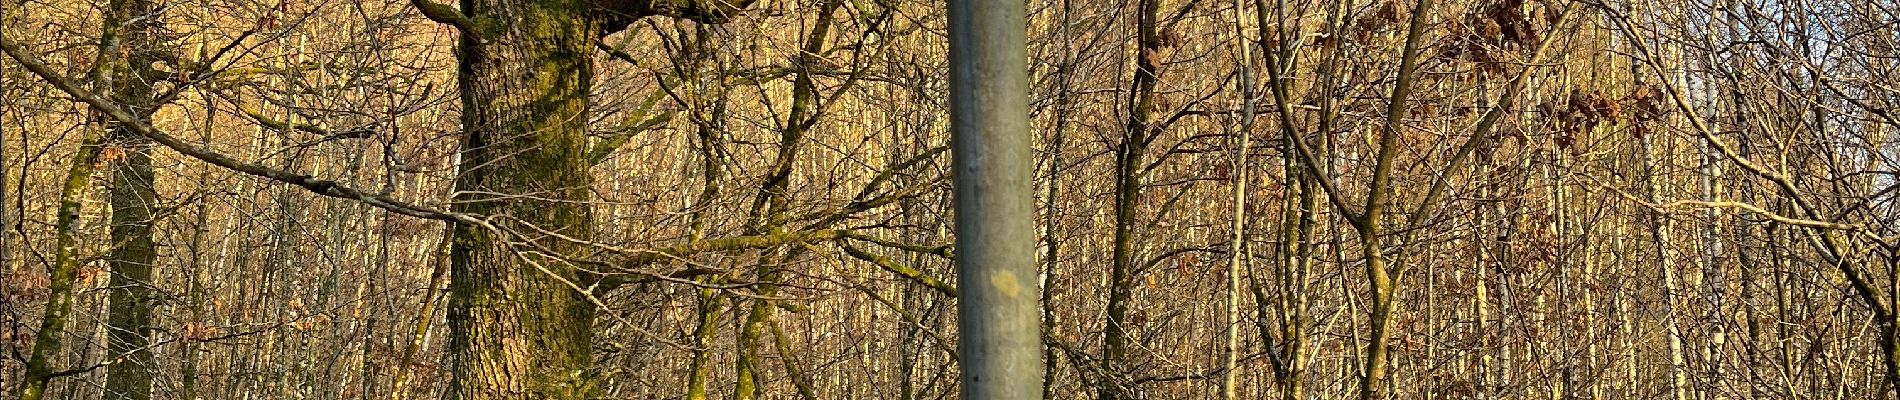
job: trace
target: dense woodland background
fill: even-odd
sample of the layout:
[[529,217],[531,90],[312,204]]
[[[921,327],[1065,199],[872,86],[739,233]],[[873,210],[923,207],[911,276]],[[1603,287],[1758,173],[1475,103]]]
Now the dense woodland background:
[[[11,48],[0,60],[0,211],[0,380],[8,398],[133,399],[345,398],[926,399],[957,397],[946,101],[945,20],[940,2],[900,0],[649,1],[633,6],[566,1],[466,0],[458,5],[392,0],[0,0],[0,30]],[[1900,4],[1884,0],[1034,0],[1027,3],[1047,398],[1160,399],[1249,398],[1894,399],[1900,370],[1899,194]],[[532,111],[516,140],[478,135],[519,110]]]

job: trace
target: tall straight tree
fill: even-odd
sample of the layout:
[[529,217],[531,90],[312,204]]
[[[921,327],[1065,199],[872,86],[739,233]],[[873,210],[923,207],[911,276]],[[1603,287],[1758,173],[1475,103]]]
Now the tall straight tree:
[[1038,285],[1035,267],[1033,190],[1028,115],[1028,86],[1024,4],[1013,0],[953,0],[949,4],[951,117],[958,282],[960,286],[958,310],[960,385],[964,397],[974,399],[1023,400],[1041,398],[1042,375]]
[[[155,364],[150,350],[154,301],[152,283],[154,263],[157,257],[153,239],[152,222],[156,194],[153,186],[152,141],[134,132],[123,122],[110,127],[106,143],[115,150],[109,164],[113,173],[108,195],[111,212],[110,236],[113,244],[107,259],[111,270],[108,353],[119,360],[107,367],[106,399],[143,400],[151,398]],[[157,106],[152,83],[161,76],[154,68],[161,42],[158,7],[150,0],[113,0],[106,11],[100,53],[123,55],[119,57],[101,57],[103,74],[111,74],[109,96],[138,118],[138,124],[148,124]]]
[[69,163],[67,173],[61,187],[59,207],[56,212],[56,250],[55,261],[49,265],[48,299],[44,308],[38,334],[34,338],[29,357],[24,367],[24,374],[14,391],[14,398],[22,400],[37,400],[45,397],[50,381],[64,371],[54,371],[54,358],[60,353],[64,329],[69,324],[74,301],[74,293],[81,262],[78,233],[84,196],[91,183],[97,157],[100,153],[102,137],[95,131],[88,131]]
[[[8,126],[6,121],[0,119],[0,199],[6,199],[9,192],[6,184],[8,175],[8,155],[6,145],[8,136],[8,129],[17,127]],[[0,232],[0,271],[12,271],[12,260],[13,240],[10,232]],[[0,35],[4,33],[10,26],[12,21],[12,15],[16,13],[17,3],[11,0],[0,0]],[[12,227],[12,219],[14,215],[9,207],[0,205],[0,227]],[[0,63],[0,79],[7,79],[7,74],[12,70],[9,64]],[[13,101],[9,96],[8,89],[5,85],[0,85],[0,98],[9,102]]]
[[1128,316],[1135,280],[1135,228],[1143,185],[1145,157],[1155,129],[1152,116],[1155,105],[1155,90],[1158,79],[1160,42],[1157,27],[1160,10],[1160,0],[1139,0],[1136,12],[1136,67],[1128,98],[1128,114],[1121,143],[1116,149],[1115,198],[1114,207],[1115,219],[1108,299],[1106,307],[1107,325],[1104,331],[1104,368],[1108,375],[1101,380],[1098,398],[1108,400],[1132,397],[1124,385],[1131,336]]

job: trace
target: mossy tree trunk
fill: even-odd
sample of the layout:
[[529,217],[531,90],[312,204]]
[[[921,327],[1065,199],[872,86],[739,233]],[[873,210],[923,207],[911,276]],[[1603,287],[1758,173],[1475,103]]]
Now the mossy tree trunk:
[[61,373],[54,370],[54,359],[59,354],[74,302],[74,285],[78,275],[80,261],[78,232],[85,192],[90,187],[96,161],[101,149],[102,135],[96,130],[88,130],[84,140],[70,161],[68,171],[62,186],[59,207],[56,213],[56,251],[55,260],[48,270],[49,281],[48,296],[42,312],[42,317],[23,374],[13,396],[20,400],[37,400],[45,397],[49,381]]
[[[753,214],[747,228],[748,234],[771,234],[783,232],[791,209],[790,182],[799,153],[806,142],[805,136],[821,115],[818,87],[810,68],[800,68],[793,81],[792,103],[782,126],[778,151],[772,168],[753,203]],[[764,397],[761,373],[763,363],[758,351],[767,326],[773,319],[778,308],[779,286],[787,275],[780,267],[794,261],[804,254],[803,248],[772,248],[760,254],[754,276],[760,284],[755,289],[759,299],[754,300],[740,329],[738,340],[739,354],[735,364],[736,384],[731,400],[750,400]],[[816,66],[819,55],[823,54],[836,10],[845,3],[841,0],[827,0],[821,7],[805,40],[797,62],[801,66]],[[795,383],[802,379],[797,371],[791,371],[788,364],[788,374]]]
[[[115,149],[109,163],[113,174],[108,195],[111,217],[110,235],[113,245],[108,256],[108,264],[111,269],[108,352],[118,360],[107,368],[106,398],[116,400],[143,400],[151,398],[155,364],[150,350],[154,301],[152,282],[156,254],[152,229],[153,208],[157,199],[153,184],[152,141],[120,124],[114,124],[107,135],[108,145]],[[101,60],[122,60],[106,66],[113,76],[109,90],[114,100],[136,116],[141,124],[148,124],[157,106],[152,82],[160,75],[153,68],[161,42],[155,4],[148,0],[113,0],[105,17],[102,53],[124,55],[120,58],[105,57]]]
[[596,374],[591,365],[593,308],[576,286],[587,278],[568,258],[577,253],[577,245],[543,232],[584,240],[591,237],[589,198],[590,176],[586,129],[589,90],[592,78],[592,42],[598,32],[587,0],[464,0],[460,6],[474,29],[463,33],[459,48],[463,130],[460,174],[456,180],[457,210],[486,218],[496,229],[464,223],[457,226],[451,250],[448,356],[450,378],[447,399],[584,399],[600,395]]
[[1143,185],[1145,154],[1154,128],[1151,116],[1158,73],[1160,44],[1156,27],[1160,8],[1160,0],[1141,0],[1137,12],[1137,60],[1128,107],[1129,114],[1122,142],[1117,150],[1116,169],[1115,225],[1113,243],[1110,285],[1106,314],[1108,320],[1104,335],[1103,369],[1109,373],[1101,382],[1097,398],[1105,400],[1119,399],[1134,396],[1123,386],[1128,370],[1128,349],[1131,345],[1128,316],[1134,283],[1134,228],[1137,224],[1139,199]]
[[[726,89],[716,77],[717,71],[709,71],[706,64],[721,65],[714,58],[710,44],[714,38],[712,30],[704,25],[697,25],[688,51],[684,51],[675,61],[684,78],[681,85],[691,93],[689,98],[695,109],[705,110],[707,117],[694,119],[702,174],[701,188],[694,205],[706,205],[718,198],[722,189],[721,182],[728,167],[725,145],[725,112],[727,105]],[[713,367],[711,358],[715,351],[712,347],[718,333],[719,323],[728,309],[725,296],[716,289],[703,287],[694,290],[696,299],[696,323],[692,338],[693,349],[686,391],[687,400],[706,400]],[[691,239],[696,242],[704,239],[710,207],[695,207],[691,224]],[[701,277],[694,280],[704,283],[717,283],[719,277]]]

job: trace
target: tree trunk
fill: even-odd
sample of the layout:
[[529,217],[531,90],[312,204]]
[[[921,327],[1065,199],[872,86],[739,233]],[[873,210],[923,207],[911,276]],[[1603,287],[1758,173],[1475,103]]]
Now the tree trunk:
[[1116,214],[1107,316],[1103,370],[1110,374],[1102,379],[1099,398],[1103,400],[1123,398],[1127,359],[1127,350],[1130,345],[1128,313],[1134,281],[1133,242],[1143,175],[1144,158],[1152,127],[1151,114],[1158,71],[1159,43],[1156,26],[1160,7],[1159,0],[1140,0],[1137,19],[1137,68],[1134,75],[1125,134],[1117,155],[1116,196],[1114,205]]
[[84,140],[71,159],[62,190],[56,218],[57,230],[55,261],[48,272],[49,280],[48,297],[43,309],[43,314],[20,383],[15,392],[15,398],[21,400],[38,400],[44,397],[49,381],[54,377],[53,360],[59,352],[74,300],[74,287],[80,264],[78,230],[85,191],[91,184],[91,179],[101,147],[101,134],[96,130],[88,129]]
[[1380,136],[1373,174],[1360,222],[1357,227],[1370,291],[1370,341],[1366,344],[1365,368],[1360,390],[1362,400],[1381,400],[1387,398],[1390,388],[1388,365],[1391,325],[1396,309],[1396,295],[1399,274],[1395,273],[1388,267],[1381,236],[1385,233],[1382,214],[1392,189],[1391,172],[1395,157],[1397,137],[1403,129],[1400,123],[1406,109],[1406,100],[1413,88],[1423,27],[1430,15],[1431,0],[1418,0],[1413,9],[1396,81],[1387,110],[1384,130]]
[[[792,102],[779,136],[779,148],[771,170],[755,199],[753,218],[748,224],[748,234],[765,234],[781,231],[787,221],[786,213],[790,210],[788,189],[797,158],[805,142],[804,136],[817,120],[819,92],[811,70],[801,67],[793,79]],[[762,253],[753,274],[760,284],[755,290],[759,297],[751,303],[751,308],[740,330],[738,339],[739,357],[735,365],[737,380],[732,400],[749,400],[763,397],[762,362],[758,352],[766,323],[772,319],[778,308],[779,286],[785,278],[785,272],[779,267],[794,260],[804,252],[796,247],[787,249],[776,249]],[[830,31],[834,12],[843,4],[843,0],[831,0],[824,3],[803,44],[802,51],[797,59],[799,65],[816,65]]]
[[[1652,211],[1646,214],[1647,227],[1657,251],[1657,263],[1662,280],[1662,317],[1665,328],[1665,340],[1668,359],[1668,384],[1673,400],[1685,400],[1691,398],[1684,352],[1683,333],[1676,320],[1676,302],[1680,300],[1680,288],[1674,255],[1669,248],[1673,241],[1668,218]],[[1640,138],[1637,149],[1643,163],[1645,184],[1650,203],[1661,204],[1661,185],[1656,177],[1659,167],[1654,160],[1655,154],[1650,145],[1650,138]]]
[[591,327],[595,311],[578,286],[587,277],[565,258],[579,254],[576,244],[540,233],[549,232],[580,240],[590,239],[589,187],[591,183],[586,132],[588,97],[593,73],[591,59],[596,31],[588,1],[465,0],[461,6],[475,29],[463,34],[459,48],[463,130],[462,167],[456,183],[457,210],[487,218],[497,229],[458,223],[451,251],[448,356],[450,375],[447,399],[581,399],[599,396],[597,372],[591,368]]
[[[154,174],[151,157],[152,141],[122,126],[112,126],[107,139],[110,145],[123,151],[109,161],[114,174],[109,189],[109,204],[112,210],[110,234],[113,245],[107,260],[111,270],[108,353],[118,361],[107,367],[106,399],[143,400],[151,398],[154,364],[153,355],[149,348],[154,304],[152,277],[156,257],[152,229],[153,208],[156,198],[153,182]],[[109,90],[114,100],[141,119],[137,123],[148,124],[156,107],[152,83],[158,74],[153,68],[159,43],[154,4],[147,0],[114,0],[107,12],[102,48],[106,54],[124,54],[123,63],[109,66],[114,74]]]
[[1235,10],[1236,54],[1238,69],[1237,91],[1241,94],[1238,104],[1242,114],[1233,133],[1236,143],[1232,169],[1231,199],[1233,205],[1226,282],[1224,312],[1226,326],[1223,333],[1221,399],[1232,400],[1237,399],[1240,350],[1239,336],[1241,323],[1240,304],[1242,300],[1241,276],[1249,267],[1246,250],[1247,190],[1251,131],[1253,127],[1253,94],[1249,68],[1250,58],[1245,40],[1242,14],[1245,9],[1243,2],[1235,0]]

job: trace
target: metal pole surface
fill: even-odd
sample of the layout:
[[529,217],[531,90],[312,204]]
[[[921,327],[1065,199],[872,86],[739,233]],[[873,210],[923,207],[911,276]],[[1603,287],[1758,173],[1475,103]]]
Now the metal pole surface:
[[1025,0],[950,0],[949,4],[950,96],[959,308],[958,315],[961,398],[975,400],[1022,400],[1039,398],[1042,378],[1038,283],[1035,276],[1030,138],[1028,130],[1028,101]]

